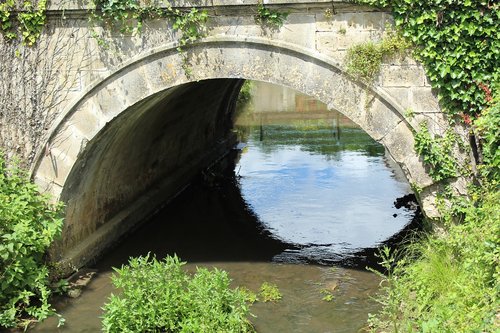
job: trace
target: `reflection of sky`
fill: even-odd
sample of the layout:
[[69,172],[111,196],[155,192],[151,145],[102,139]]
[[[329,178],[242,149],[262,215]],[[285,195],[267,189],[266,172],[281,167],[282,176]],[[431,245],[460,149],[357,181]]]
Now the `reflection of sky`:
[[[382,156],[369,156],[361,151],[339,151],[334,158],[307,151],[296,145],[285,145],[271,151],[263,152],[259,143],[250,140],[236,169],[242,177],[240,181],[243,196],[266,227],[278,237],[284,240],[300,244],[338,244],[332,248],[345,248],[349,249],[371,247],[388,238],[401,229],[409,221],[402,211],[395,209],[393,203],[396,198],[410,192],[407,184],[398,182],[387,167]],[[396,218],[391,215],[398,214]]]

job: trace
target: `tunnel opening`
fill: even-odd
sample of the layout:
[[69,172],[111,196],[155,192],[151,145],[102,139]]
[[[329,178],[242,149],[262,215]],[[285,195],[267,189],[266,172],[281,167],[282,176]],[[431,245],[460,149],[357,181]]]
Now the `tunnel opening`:
[[[376,311],[378,306],[371,297],[378,291],[379,279],[364,268],[376,265],[375,251],[378,246],[396,244],[407,234],[418,227],[418,208],[414,206],[402,211],[393,206],[398,195],[409,189],[400,175],[392,171],[383,147],[346,118],[307,96],[281,87],[255,82],[254,94],[266,101],[261,108],[255,100],[250,110],[236,109],[236,97],[242,85],[242,80],[216,80],[186,85],[154,96],[133,107],[111,123],[83,151],[81,161],[86,161],[72,171],[72,179],[81,181],[69,184],[94,193],[104,190],[114,194],[123,190],[112,186],[111,177],[126,177],[123,182],[132,181],[134,187],[142,186],[135,194],[140,196],[152,189],[158,198],[149,203],[151,210],[139,226],[122,233],[105,254],[88,266],[100,272],[89,288],[78,301],[81,307],[61,307],[63,316],[74,326],[99,329],[99,308],[113,290],[109,282],[112,269],[126,263],[129,257],[152,253],[160,258],[174,253],[190,263],[187,267],[192,271],[197,266],[217,267],[228,271],[235,284],[256,290],[263,281],[276,282],[287,301],[281,306],[275,306],[271,312],[265,304],[256,304],[252,311],[257,317],[254,323],[259,332],[314,331],[357,331],[364,325],[368,313]],[[328,179],[341,180],[332,164],[365,172],[369,169],[386,170],[380,174],[363,174],[351,191],[359,193],[366,181],[381,175],[401,185],[401,191],[391,191],[385,202],[391,208],[383,214],[391,224],[396,219],[392,214],[404,215],[413,214],[414,219],[362,246],[355,244],[346,248],[343,241],[321,239],[330,237],[328,230],[340,227],[306,214],[322,210],[307,203],[309,197],[334,202],[338,199],[318,189],[331,188],[332,184],[321,182]],[[171,142],[179,133],[169,127],[183,124],[182,132],[189,131],[195,135],[187,142],[196,143],[205,132],[202,125],[193,125],[199,118],[210,119],[204,126],[211,129],[220,120],[219,135],[213,135],[197,153],[212,150],[214,143],[224,142],[217,152],[196,166],[182,184],[168,191],[155,192],[159,180],[180,168],[178,160],[170,155],[194,157],[182,151],[188,147],[183,135]],[[138,177],[155,166],[161,170],[170,156],[177,164],[152,178],[151,187],[143,186],[144,178]],[[278,222],[271,220],[259,200],[277,208]],[[303,209],[302,216],[286,214],[286,205],[293,211]],[[347,209],[358,213],[366,208],[363,203]],[[279,201],[274,200],[284,193],[295,193],[295,198],[286,197]],[[398,205],[412,205],[411,201],[400,197]],[[325,293],[336,294],[331,301],[323,300]],[[297,165],[297,161],[311,162],[309,166]],[[366,223],[362,234],[371,233]],[[50,322],[37,328],[42,333]],[[301,183],[301,179],[312,179],[313,183]],[[374,187],[375,195],[385,188]],[[302,226],[293,223],[299,220],[306,221]],[[201,94],[195,99],[191,93],[197,91]],[[289,100],[293,107],[282,107]],[[342,196],[347,191],[337,188]],[[286,187],[296,182],[298,187]],[[287,177],[299,175],[298,180]],[[146,147],[155,146],[151,152]],[[211,106],[207,101],[216,100]],[[287,176],[280,180],[280,173]]]
[[[260,219],[274,221],[273,214],[282,218],[279,222],[264,221],[268,233],[283,243],[294,244],[285,255],[300,261],[355,264],[347,259],[351,254],[369,252],[388,239],[399,239],[398,232],[406,227],[413,229],[417,223],[410,216],[420,216],[420,212],[403,173],[384,148],[347,117],[312,97],[288,88],[259,81],[247,81],[253,88],[244,87],[246,98],[240,91],[245,81],[240,79],[216,79],[189,83],[164,90],[136,103],[107,124],[92,141],[81,147],[79,157],[71,171],[61,196],[67,207],[63,238],[51,249],[55,260],[71,256],[71,252],[83,252],[78,266],[95,259],[144,220],[153,215],[186,188],[198,174],[230,151],[238,141],[249,146],[240,153],[231,177],[237,178],[241,197]],[[309,220],[304,230],[315,230],[319,237],[302,240],[289,225],[300,220]],[[393,203],[400,196],[411,202],[412,211],[396,211]],[[324,210],[323,217],[299,215]],[[334,220],[348,222],[344,225],[335,225]],[[324,261],[322,251],[332,257]],[[269,173],[259,180],[252,173],[261,175]],[[336,230],[340,236],[333,235],[328,228]],[[303,183],[294,187],[287,186],[295,182]],[[274,200],[278,194],[282,197],[281,201]],[[264,170],[269,164],[273,170]],[[253,179],[249,186],[247,179]]]

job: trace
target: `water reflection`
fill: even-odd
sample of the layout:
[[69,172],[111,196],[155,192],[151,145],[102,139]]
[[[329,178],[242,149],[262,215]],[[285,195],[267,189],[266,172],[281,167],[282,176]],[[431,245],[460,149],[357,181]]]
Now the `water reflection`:
[[[410,192],[408,184],[397,175],[397,169],[389,167],[384,147],[372,139],[353,122],[336,112],[327,110],[326,106],[316,101],[309,103],[310,98],[282,87],[256,82],[253,88],[255,96],[251,105],[241,112],[237,122],[241,140],[246,144],[236,168],[243,197],[267,230],[275,237],[287,243],[294,243],[300,249],[288,249],[273,258],[277,261],[295,262],[299,261],[334,262],[347,253],[352,253],[364,248],[375,247],[405,227],[413,217],[413,211],[395,209],[394,200]],[[261,99],[270,93],[284,100],[282,108],[275,99],[269,106]]]

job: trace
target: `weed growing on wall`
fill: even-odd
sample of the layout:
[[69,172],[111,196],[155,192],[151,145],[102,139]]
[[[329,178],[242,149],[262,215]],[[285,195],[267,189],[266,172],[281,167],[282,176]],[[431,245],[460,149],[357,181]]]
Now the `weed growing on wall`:
[[117,270],[112,279],[114,286],[121,289],[121,293],[110,297],[108,303],[104,305],[103,328],[105,332],[230,332],[238,333],[255,332],[248,320],[247,292],[237,289],[230,289],[230,280],[226,272],[216,269],[210,270],[203,268],[198,268],[196,273],[191,276],[183,270],[183,264],[176,256],[166,257],[162,262],[148,255],[144,257],[130,259],[129,264]]
[[382,40],[378,42],[368,41],[364,43],[354,45],[348,49],[345,61],[347,72],[356,78],[370,84],[372,83],[379,72],[382,62],[386,58],[391,58],[397,56],[404,56],[410,47],[412,45],[390,28],[388,28]]
[[268,27],[272,30],[279,30],[284,24],[289,14],[286,12],[271,9],[267,7],[260,1],[257,5],[257,13],[255,14],[255,18],[256,22],[257,22],[263,26]]
[[50,203],[49,199],[38,192],[36,186],[29,181],[25,173],[15,166],[7,168],[2,154],[0,152],[0,327],[11,327],[22,326],[26,327],[34,320],[41,320],[54,313],[49,303],[51,292],[49,288],[49,271],[44,262],[44,254],[52,242],[61,232],[62,225],[61,206]]

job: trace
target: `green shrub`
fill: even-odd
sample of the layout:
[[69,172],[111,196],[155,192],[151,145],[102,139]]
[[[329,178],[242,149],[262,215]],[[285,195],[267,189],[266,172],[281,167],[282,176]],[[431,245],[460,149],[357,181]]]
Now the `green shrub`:
[[268,27],[272,30],[278,31],[284,24],[289,14],[288,13],[277,10],[270,9],[263,4],[260,0],[257,5],[257,13],[255,14],[255,18],[256,22],[266,27]]
[[482,188],[476,201],[463,200],[453,204],[462,206],[464,221],[460,224],[448,222],[446,235],[428,235],[421,242],[415,243],[406,249],[406,253],[386,278],[385,294],[381,295],[380,300],[384,307],[381,313],[370,318],[374,331],[405,332],[497,332],[499,328],[498,313],[500,302],[500,226],[500,192],[493,190],[488,191]]
[[229,289],[230,280],[226,272],[215,269],[211,271],[203,268],[198,268],[196,274],[190,276],[182,269],[183,263],[176,257],[167,257],[163,262],[148,256],[130,259],[128,265],[115,270],[117,274],[112,277],[113,285],[122,290],[120,295],[111,295],[108,303],[104,305],[103,328],[104,332],[198,332],[202,333],[219,332],[254,332],[253,328],[247,319],[248,307],[246,303],[247,295],[238,289]]
[[238,96],[237,103],[238,107],[241,107],[249,103],[252,97],[252,93],[251,93],[253,85],[253,82],[249,80],[245,80],[241,88]]
[[60,234],[62,226],[62,218],[60,218],[60,205],[52,205],[48,198],[39,194],[35,185],[31,183],[24,172],[17,167],[7,168],[3,155],[0,152],[0,327],[27,326],[32,319],[40,320],[45,318],[53,312],[48,301],[50,294],[48,269],[44,262],[44,254],[56,236]]

